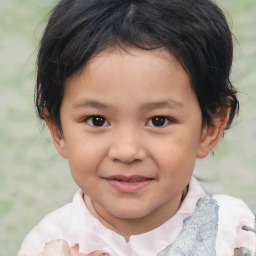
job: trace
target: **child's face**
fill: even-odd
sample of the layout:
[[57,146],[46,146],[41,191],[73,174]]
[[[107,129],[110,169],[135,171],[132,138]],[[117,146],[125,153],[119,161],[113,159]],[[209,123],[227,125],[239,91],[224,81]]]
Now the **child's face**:
[[164,221],[172,216],[179,208],[182,192],[189,182],[195,163],[196,157],[204,157],[210,150],[213,144],[207,143],[207,128],[202,128],[202,114],[195,94],[191,87],[189,79],[186,73],[178,63],[164,50],[158,50],[153,52],[133,49],[129,49],[129,53],[119,50],[105,51],[90,61],[81,73],[68,79],[66,85],[63,102],[61,108],[61,120],[63,132],[63,136],[59,136],[55,129],[48,124],[53,134],[57,149],[62,156],[68,158],[72,175],[79,186],[92,200],[96,211],[106,220],[113,223],[118,218],[127,220],[132,219],[142,219],[149,216],[157,218]]

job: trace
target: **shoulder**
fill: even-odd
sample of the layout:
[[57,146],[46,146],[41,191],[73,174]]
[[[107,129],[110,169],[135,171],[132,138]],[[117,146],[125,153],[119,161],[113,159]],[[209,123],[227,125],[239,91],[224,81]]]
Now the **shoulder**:
[[246,225],[250,225],[254,226],[254,221],[255,217],[254,215],[244,201],[227,195],[214,195],[213,198],[217,201],[219,208],[219,217],[224,219],[228,222],[227,223],[233,226],[236,225],[242,225],[240,224]]
[[27,255],[36,255],[42,251],[46,243],[57,238],[57,237],[62,238],[68,228],[68,223],[66,220],[70,219],[71,211],[71,204],[68,204],[52,212],[44,217],[28,234],[24,240],[21,247],[20,253]]
[[74,197],[72,204],[71,202],[58,209],[50,213],[43,218],[28,234],[24,240],[21,247],[20,254],[31,255],[36,255],[42,251],[46,243],[53,240],[58,239],[63,239],[69,241],[68,233],[69,234],[73,224],[72,221],[74,218],[73,213],[74,215],[74,207],[77,207],[77,200],[79,200],[79,193],[78,191]]
[[[240,199],[227,195],[223,194],[216,194],[218,195],[213,195],[213,198],[218,201],[219,204],[223,207],[235,206],[242,209],[245,209],[251,212],[250,210],[244,201]],[[253,215],[252,212],[251,214]]]
[[233,255],[229,253],[233,253],[235,248],[245,247],[251,250],[251,251],[255,251],[256,247],[256,238],[255,233],[244,230],[245,225],[254,229],[255,216],[248,207],[242,200],[230,196],[224,195],[216,195],[212,197],[217,201],[219,208],[219,214],[217,241],[216,240],[217,255]]

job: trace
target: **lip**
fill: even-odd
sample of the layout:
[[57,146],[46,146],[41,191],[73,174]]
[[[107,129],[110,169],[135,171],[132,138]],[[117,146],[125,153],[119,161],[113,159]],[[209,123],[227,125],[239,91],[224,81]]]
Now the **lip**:
[[118,175],[114,175],[116,176],[112,176],[104,178],[108,183],[118,191],[122,193],[127,193],[131,194],[139,192],[141,190],[150,184],[154,179],[152,178],[136,175],[130,176]]

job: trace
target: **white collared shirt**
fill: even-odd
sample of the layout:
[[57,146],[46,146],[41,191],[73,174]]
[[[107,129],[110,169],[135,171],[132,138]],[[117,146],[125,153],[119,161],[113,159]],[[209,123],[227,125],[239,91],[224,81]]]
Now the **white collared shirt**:
[[[129,241],[127,242],[124,237],[111,229],[108,223],[101,219],[94,210],[89,197],[85,198],[86,206],[83,197],[83,193],[80,189],[75,195],[72,202],[56,210],[45,217],[26,237],[21,247],[20,254],[24,254],[28,256],[35,256],[43,250],[46,243],[57,239],[65,239],[71,247],[73,244],[78,243],[81,252],[86,253],[96,250],[102,249],[108,251],[111,256],[155,256],[167,246],[174,242],[183,227],[183,222],[187,217],[192,216],[198,200],[207,196],[195,178],[192,177],[189,186],[189,190],[180,208],[176,214],[162,225],[155,229],[146,233],[131,236]],[[232,256],[235,247],[246,247],[252,251],[256,251],[256,237],[254,233],[242,230],[242,226],[247,225],[253,228],[254,224],[254,216],[245,204],[241,200],[224,195],[217,195],[213,197],[217,201],[219,206],[218,219],[218,229],[216,241],[216,256]]]

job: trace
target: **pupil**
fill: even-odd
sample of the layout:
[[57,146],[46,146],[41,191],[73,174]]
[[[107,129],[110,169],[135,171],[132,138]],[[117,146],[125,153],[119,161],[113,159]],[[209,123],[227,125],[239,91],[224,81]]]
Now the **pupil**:
[[152,122],[154,126],[163,126],[165,123],[165,117],[154,117],[153,119],[152,117]]
[[105,119],[104,118],[99,116],[96,116],[92,118],[92,122],[94,126],[103,126],[105,122]]

